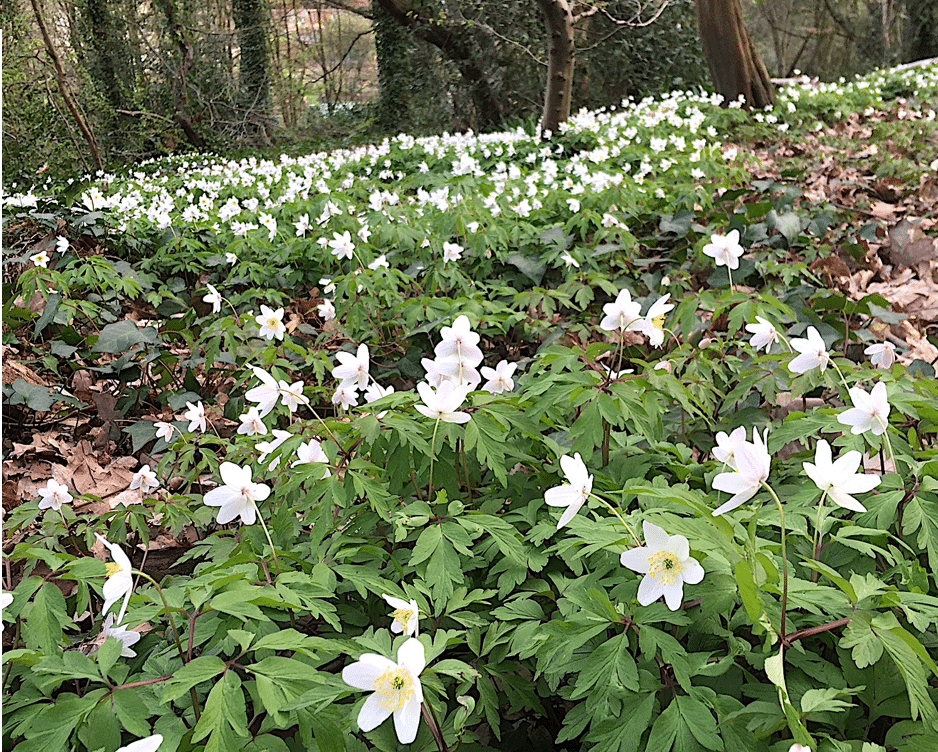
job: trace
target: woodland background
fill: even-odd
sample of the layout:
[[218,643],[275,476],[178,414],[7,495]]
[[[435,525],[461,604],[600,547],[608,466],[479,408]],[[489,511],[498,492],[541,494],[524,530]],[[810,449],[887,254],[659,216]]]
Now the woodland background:
[[[290,153],[362,142],[384,134],[497,129],[537,119],[543,106],[548,50],[542,0],[77,0],[8,0],[2,5],[4,182],[33,184],[48,176],[107,169],[194,148],[236,155],[264,148]],[[787,78],[799,71],[826,81],[938,54],[938,4],[932,0],[740,0],[746,25],[771,77]],[[574,3],[576,62],[571,109],[615,106],[628,96],[709,87],[710,78],[699,40],[694,1],[676,0],[663,4],[616,0],[602,3]],[[735,6],[737,0],[722,0],[716,5]]]

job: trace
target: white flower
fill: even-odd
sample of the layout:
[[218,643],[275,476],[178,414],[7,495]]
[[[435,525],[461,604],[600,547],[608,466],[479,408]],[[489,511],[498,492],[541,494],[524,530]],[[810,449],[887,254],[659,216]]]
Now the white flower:
[[[807,746],[796,743],[792,744],[788,751],[789,752],[811,752],[811,748]],[[790,102],[789,105],[789,111],[793,111],[795,109]]]
[[717,446],[712,451],[714,458],[735,470],[737,466],[735,458],[735,452],[738,446],[746,442],[745,428],[741,425],[728,435],[721,431],[716,434]]
[[332,301],[327,299],[321,304],[317,305],[317,313],[325,322],[336,318],[336,310]]
[[854,406],[837,416],[838,423],[851,426],[851,434],[858,435],[870,429],[874,435],[882,435],[888,427],[888,418],[890,410],[885,382],[878,382],[868,395],[861,387],[853,387],[848,390]]
[[163,740],[162,735],[156,734],[118,748],[115,752],[156,752]]
[[470,414],[458,411],[472,389],[467,385],[457,385],[450,381],[443,381],[435,391],[427,382],[418,382],[417,389],[424,404],[415,406],[419,412],[429,418],[441,420],[444,422],[462,424],[468,422],[471,418]]
[[222,298],[219,292],[213,285],[206,283],[206,286],[210,293],[202,298],[205,303],[211,303],[213,313],[219,313],[221,309]]
[[101,534],[95,533],[96,538],[108,549],[114,561],[107,566],[108,578],[103,587],[102,594],[105,599],[101,614],[106,614],[112,605],[122,597],[124,598],[123,602],[116,619],[117,624],[121,622],[125,613],[133,588],[132,565],[130,559],[117,544],[110,544]]
[[802,374],[815,367],[819,367],[822,373],[830,362],[830,355],[826,350],[826,346],[817,329],[813,326],[808,328],[808,339],[791,339],[791,347],[799,353],[788,365],[790,371]]
[[[258,459],[259,464],[264,464],[268,457],[273,452],[288,439],[292,437],[291,432],[278,429],[273,429],[272,433],[274,437],[271,441],[263,441],[255,444],[255,450],[261,453]],[[280,458],[278,457],[271,461],[268,467],[269,470],[275,470],[279,464]]]
[[68,250],[69,246],[69,241],[66,237],[62,236],[58,236],[56,239],[56,250],[60,253],[64,253]]
[[382,597],[394,610],[392,614],[393,620],[391,627],[392,632],[397,633],[402,633],[407,636],[416,636],[418,632],[419,611],[418,606],[415,600],[406,601],[383,593]]
[[[383,387],[374,381],[364,392],[365,403],[370,403],[389,395],[395,391],[393,386]],[[384,418],[388,411],[381,411],[375,416],[379,419]]]
[[331,401],[333,404],[338,405],[344,410],[348,410],[350,407],[358,405],[358,397],[357,390],[349,387],[345,387],[340,384],[332,396]]
[[189,402],[186,403],[188,410],[183,414],[186,420],[190,421],[187,430],[191,432],[197,428],[202,432],[206,432],[206,416],[204,408],[200,400],[195,406]]
[[150,470],[149,464],[144,464],[140,470],[135,473],[130,484],[129,489],[135,489],[139,488],[145,494],[158,488],[159,482],[155,473]]
[[242,467],[230,462],[223,462],[219,468],[224,485],[205,493],[203,500],[207,506],[220,507],[216,520],[218,524],[226,524],[240,516],[243,523],[249,526],[256,521],[257,508],[255,502],[264,500],[271,494],[268,485],[252,482],[252,469],[248,466]]
[[230,252],[226,252],[225,257],[226,263],[233,265],[239,260],[235,254]]
[[751,332],[753,336],[750,340],[750,345],[757,350],[764,348],[766,353],[770,351],[772,343],[778,342],[778,333],[774,325],[763,317],[756,316],[757,323],[753,324],[747,324],[745,328],[747,332]]
[[464,248],[457,244],[447,242],[443,242],[443,262],[455,261],[461,259]]
[[42,251],[30,257],[30,261],[32,261],[36,267],[43,268],[47,268],[48,262],[51,259],[45,251]]
[[397,664],[380,655],[367,653],[360,656],[359,660],[343,669],[342,680],[354,688],[374,692],[364,703],[357,719],[358,726],[364,733],[371,731],[392,715],[398,740],[402,744],[408,744],[414,741],[419,725],[423,695],[419,676],[426,664],[424,648],[418,639],[410,638],[399,648]]
[[580,268],[579,262],[574,259],[569,252],[565,251],[559,256],[564,263],[568,267],[572,266],[576,268]]
[[261,314],[255,317],[256,321],[260,328],[259,335],[268,339],[272,340],[276,337],[279,340],[283,340],[286,329],[282,321],[284,313],[284,308],[279,308],[275,311],[263,304],[260,306]]
[[854,450],[846,452],[833,463],[831,447],[826,440],[820,440],[817,445],[814,464],[804,462],[803,467],[805,472],[815,483],[820,490],[824,492],[839,506],[856,512],[865,512],[866,508],[850,494],[870,491],[881,483],[880,476],[856,473],[862,461],[861,453]]
[[[299,446],[296,453],[298,459],[291,464],[291,468],[302,464],[315,463],[322,463],[328,465],[329,459],[318,440],[312,438],[311,440]],[[327,466],[323,477],[330,477],[331,473]]]
[[753,497],[769,476],[771,459],[764,441],[753,428],[754,443],[743,441],[736,444],[733,454],[735,461],[734,472],[718,474],[713,480],[712,488],[734,494],[732,498],[713,511],[713,516],[721,515],[738,507]]
[[338,232],[333,234],[333,239],[328,242],[332,254],[340,260],[344,258],[351,259],[355,248],[349,231],[345,231],[341,236]]
[[263,422],[257,407],[251,406],[247,412],[239,416],[241,424],[237,430],[237,434],[250,436],[258,434],[267,434],[267,427]]
[[630,291],[624,288],[618,293],[616,300],[603,306],[604,317],[600,323],[600,328],[606,331],[633,331],[638,328],[641,317],[641,306],[639,302],[632,301]]
[[389,268],[389,264],[384,253],[383,255],[378,256],[374,261],[368,264],[368,269],[375,271],[382,267]]
[[299,404],[309,405],[309,400],[303,395],[304,382],[301,380],[291,384],[281,379],[278,383],[278,387],[283,405],[287,407],[291,413],[298,409]]
[[119,641],[122,646],[120,654],[121,657],[136,657],[136,652],[130,648],[141,639],[141,635],[137,632],[128,629],[124,626],[114,626],[115,618],[113,614],[108,614],[104,622],[102,630],[104,639],[113,638]]
[[347,389],[352,388],[360,390],[366,389],[369,379],[370,358],[367,344],[361,343],[358,348],[356,355],[338,350],[334,355],[340,364],[332,372],[333,377],[340,382],[340,386]]
[[560,486],[546,490],[544,497],[545,501],[549,506],[568,507],[562,514],[557,525],[558,530],[564,526],[574,517],[590,495],[594,478],[588,471],[578,452],[572,457],[565,455],[560,457],[560,465],[568,482]]
[[435,354],[438,359],[453,359],[462,365],[474,368],[482,362],[483,356],[481,349],[477,346],[480,339],[479,335],[471,330],[471,325],[467,316],[461,315],[455,319],[452,327],[442,327],[441,332],[442,341],[435,346]]
[[156,429],[156,438],[162,438],[167,442],[171,441],[174,428],[171,423],[160,421],[158,421],[153,424]]
[[864,353],[871,356],[871,363],[876,367],[884,369],[889,369],[895,361],[895,346],[889,342],[884,342],[871,345],[864,350]]
[[293,223],[295,228],[295,237],[304,237],[309,227],[310,221],[308,214],[304,214],[299,217],[299,220]]
[[686,537],[679,535],[670,536],[660,527],[644,520],[643,531],[646,545],[625,551],[620,556],[620,564],[644,575],[639,586],[637,597],[640,605],[648,606],[663,595],[669,610],[676,611],[682,604],[684,583],[696,584],[702,581],[705,573],[698,561],[689,555],[689,544]]
[[60,484],[55,479],[48,479],[46,487],[38,490],[41,500],[38,507],[40,509],[51,509],[59,511],[63,503],[70,503],[73,499],[66,485]]
[[247,391],[245,397],[247,400],[258,403],[258,408],[261,419],[271,412],[276,404],[281,395],[280,385],[277,380],[257,366],[251,366],[252,370],[255,376],[261,380],[262,384]]
[[740,232],[734,229],[725,236],[715,234],[711,235],[711,242],[703,247],[703,254],[714,258],[716,266],[726,265],[730,270],[739,268],[739,257],[743,255],[744,250],[739,243]]
[[497,365],[495,369],[483,366],[481,369],[481,375],[488,380],[483,386],[483,390],[487,391],[493,394],[499,394],[512,391],[514,387],[514,383],[512,377],[517,367],[517,363],[510,363],[506,360],[501,360]]
[[658,298],[650,307],[643,318],[639,319],[634,328],[644,334],[648,339],[650,344],[655,347],[660,347],[664,341],[664,327],[665,315],[674,308],[674,304],[668,302],[670,292],[662,297]]

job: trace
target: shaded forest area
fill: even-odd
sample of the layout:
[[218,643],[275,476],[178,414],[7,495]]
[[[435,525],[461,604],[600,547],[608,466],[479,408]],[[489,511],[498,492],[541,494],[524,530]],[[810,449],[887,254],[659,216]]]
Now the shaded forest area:
[[[712,86],[698,31],[698,15],[721,32],[728,25],[722,8],[738,5],[735,1],[696,4],[691,0],[574,3],[522,0],[212,0],[202,3],[166,0],[139,3],[126,0],[12,0],[3,4],[4,182],[36,183],[45,176],[114,168],[182,150],[211,150],[231,154],[262,148],[291,151],[346,145],[384,134],[497,129],[547,116],[544,100],[557,46],[544,23],[551,6],[567,8],[572,22],[565,42],[574,74],[565,84],[565,107],[611,107],[627,98],[676,89],[708,89]],[[938,5],[928,0],[745,0],[740,5],[754,45],[770,76],[785,78],[798,71],[826,80],[938,54]]]

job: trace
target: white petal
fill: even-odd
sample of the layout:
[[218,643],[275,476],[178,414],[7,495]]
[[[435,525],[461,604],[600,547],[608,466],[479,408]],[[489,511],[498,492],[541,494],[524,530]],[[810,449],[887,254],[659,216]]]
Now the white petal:
[[398,739],[401,744],[408,744],[412,743],[417,735],[421,713],[421,703],[413,696],[401,709],[394,713],[394,723],[395,729]]
[[637,598],[640,605],[645,606],[649,605],[660,598],[664,593],[664,588],[659,581],[649,576],[644,576],[640,584],[638,590]]
[[660,527],[646,520],[643,523],[643,530],[646,546],[652,551],[658,551],[667,548],[669,537],[667,533]]
[[684,582],[688,584],[696,584],[702,581],[705,574],[704,569],[696,559],[689,558],[682,562],[682,577]]
[[580,497],[580,491],[565,483],[564,485],[547,490],[544,495],[545,501],[549,506],[562,506],[567,507],[576,502]]
[[649,560],[650,548],[642,546],[630,549],[623,552],[620,556],[620,561],[621,565],[639,573],[646,574],[649,570]]
[[678,579],[669,585],[663,586],[663,594],[667,605],[670,610],[675,611],[681,607],[683,598],[683,582]]
[[382,703],[378,694],[372,693],[366,700],[360,711],[357,721],[359,728],[364,732],[369,732],[378,726],[392,714]]
[[416,680],[426,666],[425,651],[423,644],[417,638],[410,638],[399,648],[397,656],[399,664],[407,669]]
[[396,664],[382,656],[374,654],[363,654],[358,661],[345,667],[342,672],[342,678],[344,682],[357,689],[373,691],[375,679],[386,671],[396,668]]
[[857,500],[849,494],[838,488],[833,488],[829,490],[828,494],[832,501],[841,507],[852,511],[861,512],[867,512],[866,508]]

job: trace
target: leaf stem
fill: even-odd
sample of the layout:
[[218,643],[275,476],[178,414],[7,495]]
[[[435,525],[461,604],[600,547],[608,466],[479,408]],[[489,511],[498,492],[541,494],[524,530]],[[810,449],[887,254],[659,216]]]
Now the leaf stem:
[[434,430],[431,442],[430,469],[429,474],[429,488],[427,502],[433,504],[433,499],[434,484],[433,481],[433,474],[435,455],[435,442],[439,425],[441,418],[438,417],[434,425]]
[[589,496],[597,500],[613,513],[624,526],[634,540],[637,546],[641,546],[641,541],[630,526],[616,509],[604,499],[595,494],[590,493]]
[[784,637],[786,628],[786,615],[788,592],[788,565],[786,545],[786,530],[783,506],[775,491],[770,487],[766,481],[762,481],[761,485],[769,492],[776,504],[780,515],[781,537],[781,551],[783,575],[783,587],[781,607],[780,636]]
[[280,575],[279,561],[272,540],[265,522],[261,513],[256,504],[252,501],[254,505],[257,516],[271,549],[274,565],[277,576]]

